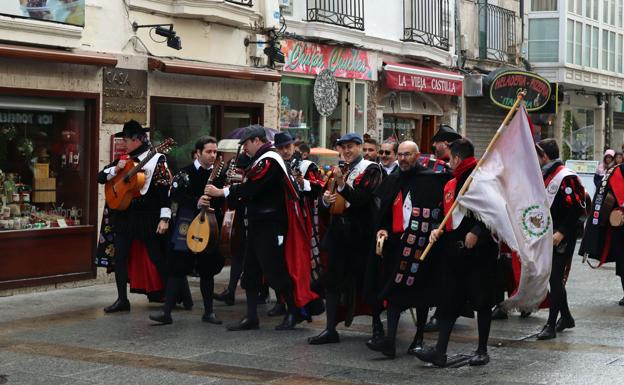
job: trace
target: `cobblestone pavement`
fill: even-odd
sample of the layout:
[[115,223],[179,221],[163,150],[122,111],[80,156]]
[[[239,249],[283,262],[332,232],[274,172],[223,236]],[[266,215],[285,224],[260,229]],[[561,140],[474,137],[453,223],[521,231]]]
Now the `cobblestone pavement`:
[[[409,313],[403,313],[398,340],[398,356],[393,361],[367,349],[364,344],[369,335],[370,317],[359,317],[351,328],[341,330],[342,343],[325,346],[309,346],[305,339],[323,329],[324,316],[293,331],[277,332],[272,329],[280,320],[262,316],[260,330],[247,332],[226,332],[224,327],[201,323],[202,306],[197,282],[192,282],[196,306],[192,311],[175,311],[173,325],[155,326],[147,319],[149,314],[158,310],[158,306],[147,302],[144,296],[131,295],[132,313],[105,315],[101,309],[115,300],[115,287],[109,284],[0,298],[0,384],[192,384],[450,384],[454,385],[475,384],[525,385],[534,384],[624,384],[624,308],[617,304],[623,293],[612,266],[593,271],[578,258],[574,262],[568,285],[568,294],[577,328],[560,333],[555,341],[537,341],[529,336],[539,331],[546,320],[547,312],[543,311],[521,320],[516,313],[505,321],[494,321],[490,341],[491,364],[478,368],[439,369],[427,366],[405,352],[413,336],[414,326]],[[475,320],[462,318],[456,327],[449,350],[450,354],[467,353],[476,348]],[[237,305],[229,307],[217,302],[214,310],[226,323],[237,321],[244,311],[243,293],[239,291]],[[225,283],[227,271],[218,276],[217,290]],[[425,343],[434,344],[436,333],[428,333]],[[259,310],[264,314],[270,305],[266,305]]]

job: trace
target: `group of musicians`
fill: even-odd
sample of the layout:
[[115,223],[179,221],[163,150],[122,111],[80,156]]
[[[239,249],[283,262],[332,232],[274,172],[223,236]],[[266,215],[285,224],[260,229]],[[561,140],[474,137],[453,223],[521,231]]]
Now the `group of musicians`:
[[[327,319],[323,332],[307,339],[312,346],[340,342],[336,327],[341,321],[348,327],[356,315],[372,315],[372,336],[365,344],[372,350],[392,358],[397,354],[395,341],[401,312],[416,308],[416,333],[407,353],[440,367],[447,365],[447,346],[456,318],[476,312],[479,336],[477,350],[468,363],[481,366],[489,362],[487,347],[492,311],[497,302],[496,287],[499,246],[486,226],[473,215],[465,215],[459,223],[448,222],[444,232],[437,229],[462,186],[477,164],[472,143],[448,127],[441,127],[433,139],[437,157],[422,157],[415,142],[383,143],[380,162],[363,157],[363,138],[352,132],[338,139],[339,164],[324,178],[316,164],[297,156],[293,138],[286,132],[277,133],[271,143],[263,126],[247,127],[239,141],[242,151],[227,166],[218,165],[217,141],[211,137],[202,137],[196,142],[193,162],[172,175],[162,153],[144,166],[145,184],[126,211],[111,210],[111,223],[114,230],[114,269],[119,298],[104,311],[110,313],[130,310],[126,286],[140,273],[131,259],[143,260],[140,265],[154,272],[162,282],[163,312],[149,316],[155,323],[172,324],[171,310],[180,302],[187,311],[194,306],[186,276],[194,271],[199,274],[204,310],[202,322],[221,324],[213,309],[213,297],[232,305],[238,280],[245,291],[246,313],[240,321],[226,327],[230,331],[259,329],[258,304],[266,300],[267,285],[274,289],[284,317],[275,330],[288,330],[324,311]],[[569,172],[555,191],[556,197],[552,212],[556,233],[551,284],[551,314],[541,337],[552,338],[561,330],[575,326],[565,296],[563,272],[572,256],[575,240],[573,230],[579,219],[582,193],[574,175]],[[232,243],[230,283],[222,293],[214,294],[214,276],[222,270],[225,261],[219,247],[209,246],[199,254],[188,250],[185,240],[189,224],[203,207],[213,209],[220,227],[227,209],[235,213],[233,226],[237,231]],[[145,128],[130,120],[117,135],[125,140],[129,158],[138,163],[146,157],[150,149]],[[553,171],[561,172],[556,141],[546,141],[536,147],[549,182]],[[423,336],[429,308],[437,307],[435,316],[439,333],[435,347],[423,346]],[[99,173],[99,183],[106,183],[125,168],[127,160],[117,160]],[[426,260],[419,259],[430,241],[434,245]],[[382,311],[387,311],[387,334],[381,319]],[[172,219],[172,200],[178,208]]]

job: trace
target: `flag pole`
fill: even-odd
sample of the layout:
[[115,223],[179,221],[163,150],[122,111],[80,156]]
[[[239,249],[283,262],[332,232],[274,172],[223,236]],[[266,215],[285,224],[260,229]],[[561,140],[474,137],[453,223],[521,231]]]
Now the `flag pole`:
[[[443,231],[447,222],[451,217],[454,210],[457,207],[459,198],[466,192],[473,180],[473,176],[483,163],[490,151],[499,138],[503,130],[499,128],[491,140],[484,153],[458,193],[453,204],[438,227],[437,230]],[[501,126],[502,127],[506,127],[526,95],[526,90],[523,90],[517,94],[517,99],[506,116]],[[424,260],[430,251],[433,245],[434,244],[430,241],[420,257],[420,261],[424,261]]]

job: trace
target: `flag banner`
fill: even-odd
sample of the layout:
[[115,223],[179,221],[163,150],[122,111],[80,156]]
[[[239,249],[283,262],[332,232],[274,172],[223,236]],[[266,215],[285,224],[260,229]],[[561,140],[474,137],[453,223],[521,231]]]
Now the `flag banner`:
[[552,261],[553,241],[552,221],[545,187],[532,136],[527,113],[523,104],[518,110],[507,127],[501,125],[499,138],[485,155],[481,167],[474,171],[472,183],[463,196],[459,197],[457,210],[465,213],[469,211],[486,225],[497,238],[519,254],[522,267],[518,289],[514,295],[503,303],[504,308],[525,311],[536,311],[547,293]]

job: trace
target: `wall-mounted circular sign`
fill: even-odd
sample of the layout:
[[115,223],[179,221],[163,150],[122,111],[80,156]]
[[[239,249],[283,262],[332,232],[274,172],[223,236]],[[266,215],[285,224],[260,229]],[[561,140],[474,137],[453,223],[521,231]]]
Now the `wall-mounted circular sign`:
[[548,103],[551,93],[551,88],[550,84],[547,80],[536,74],[528,72],[512,70],[506,70],[496,71],[490,74],[489,89],[489,95],[492,102],[496,105],[503,108],[511,109],[517,98],[518,93],[525,89],[527,93],[524,99],[527,111],[536,111],[542,108]]
[[319,113],[323,116],[328,116],[332,114],[338,103],[339,92],[338,85],[334,76],[333,72],[327,69],[320,72],[315,80],[314,89],[314,102]]

